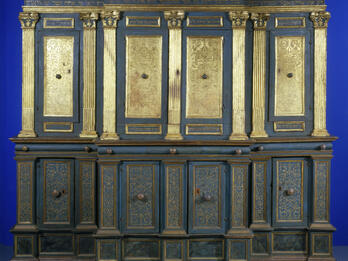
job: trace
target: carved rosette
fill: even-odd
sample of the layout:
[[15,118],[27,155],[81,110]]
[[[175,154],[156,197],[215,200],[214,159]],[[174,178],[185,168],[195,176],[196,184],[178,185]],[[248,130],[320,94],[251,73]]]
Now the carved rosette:
[[266,14],[262,13],[258,14],[256,13],[252,13],[250,18],[253,22],[254,28],[254,30],[266,30],[268,19],[269,21],[270,14]]
[[116,28],[117,26],[117,24],[120,19],[120,12],[118,11],[105,11],[101,13],[101,18],[103,23],[103,27],[106,28]]
[[97,13],[91,12],[93,13],[84,13],[80,14],[80,18],[83,22],[83,26],[85,30],[88,29],[95,29],[96,27],[96,22],[98,19],[98,13]]
[[21,24],[21,28],[24,29],[34,29],[39,19],[39,15],[36,13],[29,13],[21,12],[19,15],[19,19]]
[[232,28],[245,28],[246,24],[246,20],[247,21],[249,17],[249,13],[247,11],[244,11],[240,12],[229,12],[229,17],[232,22]]
[[314,28],[327,28],[328,26],[328,22],[331,17],[330,13],[328,12],[313,12],[312,14],[311,12],[310,19],[312,20]]
[[168,28],[171,29],[176,29],[181,28],[182,24],[182,20],[183,20],[185,15],[184,11],[178,10],[180,11],[165,11],[164,14],[165,19],[168,21]]

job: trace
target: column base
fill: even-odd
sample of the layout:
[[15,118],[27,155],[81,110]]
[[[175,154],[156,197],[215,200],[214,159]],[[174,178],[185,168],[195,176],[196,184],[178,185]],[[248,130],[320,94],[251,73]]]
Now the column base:
[[315,136],[324,137],[330,136],[330,135],[326,129],[314,129],[311,135],[311,136]]
[[181,134],[172,134],[168,133],[165,137],[165,140],[183,140],[183,138]]
[[34,130],[21,130],[19,134],[18,133],[18,137],[25,137],[23,138],[28,137],[37,137],[37,135]]
[[121,235],[120,231],[116,229],[98,229],[96,235],[95,233],[94,237],[101,238],[116,237],[120,237]]
[[119,140],[120,138],[117,133],[110,133],[104,132],[100,138],[102,140]]
[[332,232],[336,231],[336,228],[332,225],[329,223],[323,223],[325,224],[319,223],[315,223],[311,224],[309,229],[311,230],[326,231],[332,231]]
[[251,138],[264,138],[268,137],[268,134],[264,131],[253,131],[250,135]]
[[161,234],[161,235],[170,236],[176,237],[177,236],[186,236],[187,234],[185,230],[166,230],[165,228]]
[[98,136],[96,132],[97,131],[88,131],[84,130],[80,133],[80,137],[83,138],[97,138]]
[[228,238],[251,238],[253,237],[253,233],[250,229],[246,228],[233,228],[231,229],[230,229],[225,237]]
[[249,138],[246,134],[236,133],[232,133],[229,138],[229,140],[248,140]]
[[252,230],[263,231],[271,231],[275,230],[267,223],[263,224],[254,223],[252,224],[251,224],[249,228]]

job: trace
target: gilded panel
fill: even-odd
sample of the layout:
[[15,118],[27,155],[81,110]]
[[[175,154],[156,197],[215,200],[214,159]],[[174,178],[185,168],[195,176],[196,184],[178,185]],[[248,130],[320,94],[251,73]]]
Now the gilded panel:
[[18,178],[18,224],[25,223],[32,223],[33,214],[32,203],[32,186],[33,188],[32,180],[33,162],[19,162],[17,166]]
[[305,28],[306,26],[306,21],[305,17],[276,17],[275,20],[275,27],[278,28]]
[[161,118],[161,112],[162,78],[162,36],[136,36],[126,36],[126,98],[125,113],[127,118]]
[[278,121],[274,122],[274,131],[277,132],[304,132],[305,130],[305,122],[303,121]]
[[186,125],[185,134],[188,135],[222,135],[223,133],[223,125],[221,124],[188,124]]
[[187,36],[187,45],[186,70],[187,74],[186,83],[186,118],[201,118],[205,119],[214,118],[222,118],[223,73],[223,37],[219,36]]
[[116,193],[116,187],[117,183],[116,176],[116,166],[111,165],[109,166],[105,165],[101,167],[101,182],[102,186],[101,205],[102,203],[101,209],[102,213],[101,222],[102,226],[107,227],[116,227],[116,200],[117,202]]
[[155,187],[155,170],[153,165],[128,165],[127,170],[127,228],[154,228],[155,222],[155,194],[156,196]]
[[266,216],[266,209],[267,200],[266,196],[267,190],[266,184],[267,180],[267,162],[255,162],[254,165],[254,191],[253,195],[254,201],[253,217],[253,221],[264,222],[266,222],[267,217]]
[[275,51],[276,55],[275,68],[275,91],[274,112],[275,116],[304,116],[305,112],[305,36],[277,36],[275,39]]
[[138,16],[127,16],[126,19],[126,26],[129,27],[160,27],[161,23],[161,21],[160,17],[139,16]]
[[54,132],[65,133],[69,133],[73,132],[74,126],[72,122],[44,122],[43,125],[43,131],[46,132]]
[[329,175],[329,161],[315,161],[315,189],[314,194],[315,192],[314,199],[314,220],[316,221],[323,222],[328,221],[329,215],[328,211],[329,211]]
[[276,222],[302,222],[304,217],[303,214],[303,194],[304,164],[304,160],[278,160],[276,169],[278,189],[277,187],[276,207],[277,205],[276,214]]
[[94,162],[82,161],[80,163],[80,223],[94,223],[94,214],[95,210],[94,201],[95,195],[94,190],[95,166]]
[[43,28],[48,29],[55,29],[59,28],[66,29],[70,29],[74,28],[74,18],[46,18],[48,17],[44,18],[43,27]]
[[126,124],[126,134],[152,134],[150,135],[158,134],[162,134],[162,125],[160,124]]
[[247,215],[246,210],[247,192],[246,194],[247,186],[247,167],[243,167],[233,166],[232,173],[232,227],[244,227],[246,221]]
[[73,117],[73,78],[74,56],[74,36],[45,36],[44,39],[44,110],[44,116],[49,117]]
[[166,166],[166,187],[167,191],[166,196],[166,220],[167,224],[166,228],[182,228],[182,201],[183,203],[182,194],[183,189],[182,184],[183,183],[182,176],[183,166]]
[[[65,161],[45,161],[44,166],[44,224],[70,224],[70,176],[71,174],[70,163]],[[61,195],[53,195],[54,191],[58,192]]]
[[212,165],[210,166],[207,165],[203,166],[194,166],[193,175],[193,198],[193,218],[192,222],[193,229],[204,229],[221,228],[221,199],[222,195],[221,190],[221,166]]
[[223,17],[219,16],[206,16],[208,17],[200,16],[189,16],[187,19],[187,27],[223,27]]

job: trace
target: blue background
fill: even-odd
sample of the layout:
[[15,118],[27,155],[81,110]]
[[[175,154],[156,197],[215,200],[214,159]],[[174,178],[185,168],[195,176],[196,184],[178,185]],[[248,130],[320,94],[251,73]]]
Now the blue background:
[[[14,0],[10,1],[0,0],[0,23],[1,27],[0,40],[0,156],[1,163],[0,176],[0,243],[7,245],[12,245],[13,237],[8,231],[16,223],[16,171],[14,157],[14,146],[7,138],[17,135],[20,130],[21,122],[21,35],[20,23],[17,18],[21,9],[22,1]],[[328,63],[327,114],[328,121],[327,126],[330,133],[340,138],[334,145],[334,158],[332,162],[331,191],[331,222],[338,229],[334,236],[334,245],[348,245],[348,159],[344,157],[348,147],[348,40],[347,17],[348,1],[336,0],[330,0],[328,8],[332,15],[329,25],[328,34]]]

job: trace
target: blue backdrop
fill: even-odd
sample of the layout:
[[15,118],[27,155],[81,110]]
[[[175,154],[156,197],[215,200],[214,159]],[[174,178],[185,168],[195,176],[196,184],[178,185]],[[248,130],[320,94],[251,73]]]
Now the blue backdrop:
[[[2,30],[0,37],[0,141],[0,157],[1,161],[0,180],[0,244],[12,245],[13,237],[8,231],[15,224],[16,218],[16,171],[14,157],[14,146],[7,138],[17,135],[20,130],[21,122],[21,35],[20,23],[17,18],[21,9],[22,1],[16,0],[8,1],[0,0],[0,23]],[[332,164],[331,190],[332,194],[331,203],[331,221],[337,229],[334,238],[334,245],[348,245],[348,202],[347,198],[348,188],[348,160],[344,157],[348,146],[348,33],[346,17],[348,6],[348,1],[336,0],[330,0],[328,8],[332,15],[329,25],[328,34],[328,88],[327,93],[328,123],[328,129],[331,134],[340,138],[334,145],[334,158]]]

